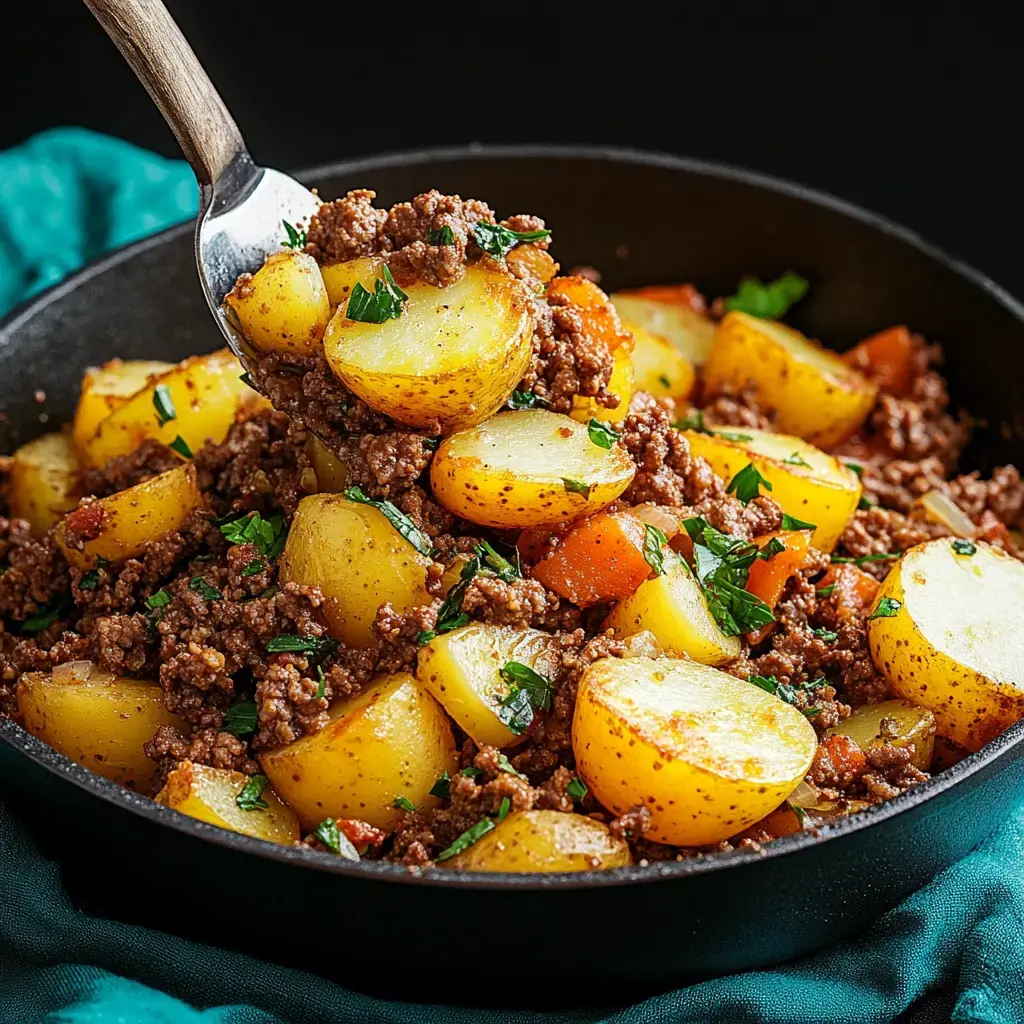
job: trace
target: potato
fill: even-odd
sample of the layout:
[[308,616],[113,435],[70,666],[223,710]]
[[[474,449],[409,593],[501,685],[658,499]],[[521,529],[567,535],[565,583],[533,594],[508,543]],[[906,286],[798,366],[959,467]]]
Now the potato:
[[628,866],[633,863],[628,843],[610,832],[607,825],[582,815],[551,810],[532,810],[510,814],[491,831],[471,845],[469,849],[442,863],[443,868],[471,871],[526,873],[578,872]]
[[95,432],[100,422],[126,400],[146,386],[150,377],[161,375],[173,369],[173,365],[167,362],[142,360],[124,361],[114,359],[101,367],[87,369],[82,382],[81,393],[74,417],[72,433],[75,448],[81,451]]
[[776,410],[778,431],[797,435],[810,443],[826,449],[837,444],[856,431],[866,418],[874,403],[877,387],[835,354],[783,324],[735,311],[726,314],[719,325],[713,348],[704,371],[704,382],[709,394],[726,387],[737,391],[753,381],[762,407]]
[[378,676],[357,697],[335,701],[329,710],[330,722],[326,729],[260,755],[260,763],[275,792],[296,812],[305,830],[314,828],[327,817],[361,819],[385,831],[393,830],[404,812],[393,805],[396,797],[403,796],[419,808],[437,803],[428,793],[443,772],[455,773],[458,764],[454,739],[448,719],[439,704],[407,673]]
[[216,768],[185,761],[169,774],[165,786],[153,799],[188,816],[254,838],[289,846],[301,838],[298,819],[267,785],[259,796],[269,807],[244,810],[237,805],[237,798],[249,781],[249,777],[240,772]]
[[886,741],[897,747],[909,746],[913,752],[913,765],[923,771],[928,771],[931,765],[936,730],[935,717],[931,711],[900,700],[888,700],[875,704],[864,705],[853,712],[849,717],[827,731],[826,735],[844,735],[852,739],[865,751]]
[[441,433],[476,425],[491,415],[503,404],[525,372],[532,353],[533,320],[525,287],[510,275],[470,265],[461,280],[442,289],[420,281],[405,287],[408,297],[402,316],[376,324],[347,319],[348,301],[330,320],[324,338],[324,352],[334,373],[352,392],[373,408],[409,426],[435,429],[439,423]]
[[[120,562],[143,554],[149,545],[169,531],[178,529],[192,511],[204,506],[205,502],[197,484],[196,470],[192,464],[185,464],[149,480],[82,507],[69,515],[56,527],[55,538],[70,563],[81,568],[94,567],[100,557],[110,562]],[[99,533],[79,550],[68,545],[69,526],[73,524],[80,533],[83,525],[97,523]]]
[[431,560],[417,551],[376,508],[348,500],[341,494],[323,494],[305,496],[298,505],[280,562],[280,580],[319,587],[325,598],[323,610],[332,637],[360,649],[370,646],[374,639],[371,627],[380,605],[389,601],[398,613],[433,602],[425,587]]
[[625,448],[617,443],[607,450],[590,441],[588,427],[568,417],[541,409],[503,412],[481,426],[455,434],[442,442],[431,464],[431,481],[434,497],[454,513],[473,522],[498,528],[522,528],[557,524],[603,508],[617,498],[631,482],[636,470]]
[[[194,453],[208,441],[221,442],[234,422],[239,408],[257,397],[241,379],[242,368],[237,359],[226,349],[204,356],[191,357],[158,378],[151,378],[147,385],[120,405],[100,423],[95,432],[83,445],[82,456],[92,466],[103,466],[111,457],[132,453],[145,438],[155,438],[167,445],[180,435]],[[167,388],[175,417],[161,425],[155,402],[158,388]]]
[[10,512],[13,517],[24,519],[29,522],[33,535],[41,537],[77,502],[72,496],[78,465],[69,435],[62,433],[50,433],[21,446],[13,455],[10,468]]
[[620,814],[640,804],[652,814],[648,840],[688,846],[714,843],[735,834],[778,807],[807,773],[817,746],[815,731],[800,711],[744,680],[692,661],[603,658],[587,668],[580,682],[572,729],[573,746],[579,773],[602,805]]
[[341,493],[347,485],[348,473],[344,463],[315,436],[315,435],[310,434],[307,441],[307,453],[317,481],[317,488],[318,492]]
[[88,661],[75,661],[55,667],[51,673],[33,672],[22,674],[17,689],[18,705],[26,730],[64,755],[106,778],[143,793],[152,792],[158,766],[145,755],[143,748],[160,726],[175,726],[187,732],[188,728],[179,717],[164,708],[161,687],[156,683],[119,677],[103,671]]
[[629,330],[639,327],[668,341],[692,366],[702,366],[707,360],[715,339],[716,327],[714,322],[691,307],[690,300],[692,289],[688,286],[657,286],[615,293],[610,297],[624,323],[630,325]]
[[320,270],[328,295],[332,312],[349,298],[353,286],[358,282],[372,294],[375,282],[385,261],[382,256],[372,256],[359,258],[343,262],[321,265]]
[[974,542],[974,554],[958,554],[954,547],[966,542],[941,538],[910,548],[888,574],[877,594],[867,626],[871,656],[896,695],[934,712],[938,734],[974,752],[1024,716],[1024,564],[986,543]]
[[618,424],[628,416],[629,405],[634,391],[633,344],[631,340],[619,344],[613,354],[613,368],[606,390],[618,396],[619,400],[615,407],[600,406],[593,398],[577,395],[573,397],[573,407],[570,414],[574,419],[587,424],[592,417],[605,423]]
[[628,636],[648,630],[669,654],[681,657],[685,656],[707,665],[722,665],[740,656],[741,644],[739,636],[726,636],[717,625],[709,610],[698,581],[680,557],[666,548],[664,555],[664,574],[643,582],[632,595],[618,602],[604,622],[603,629],[610,629],[618,636]]
[[626,320],[622,324],[632,333],[634,340],[633,363],[635,390],[648,392],[658,398],[668,397],[678,400],[686,399],[692,394],[696,380],[694,365],[674,346],[664,338]]
[[859,477],[841,462],[795,436],[743,427],[727,428],[730,435],[750,439],[740,440],[688,431],[684,432],[693,452],[705,458],[717,475],[728,481],[751,462],[772,487],[770,495],[786,513],[817,526],[812,536],[812,544],[821,551],[831,552],[858,506],[862,491]]
[[478,745],[508,747],[520,741],[522,736],[511,731],[499,718],[502,701],[513,688],[502,678],[501,670],[509,661],[525,664],[545,676],[551,676],[556,668],[550,635],[534,630],[483,624],[472,624],[437,636],[419,650],[416,674],[420,682],[437,699],[456,722]]

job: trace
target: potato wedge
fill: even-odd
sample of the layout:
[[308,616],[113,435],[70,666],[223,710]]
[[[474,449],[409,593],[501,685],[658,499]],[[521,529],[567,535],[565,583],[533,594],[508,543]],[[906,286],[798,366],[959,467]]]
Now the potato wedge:
[[694,364],[666,339],[626,319],[622,324],[633,334],[634,344],[633,356],[634,386],[636,391],[645,391],[659,398],[668,397],[679,401],[691,396],[697,379]]
[[[112,563],[142,555],[149,545],[169,531],[178,529],[190,513],[206,504],[198,487],[196,471],[192,463],[183,465],[137,485],[85,506],[69,514],[56,528],[55,538],[70,563],[84,569],[95,566],[100,557]],[[69,544],[69,534],[83,531],[85,524],[98,528],[98,534],[78,548]]]
[[64,433],[50,433],[27,443],[14,452],[10,468],[10,511],[12,516],[29,522],[33,535],[41,537],[76,504],[76,499],[71,496],[79,463],[74,453],[70,436]]
[[330,710],[330,724],[320,733],[303,737],[286,746],[260,754],[260,763],[275,792],[296,812],[305,830],[314,828],[327,817],[361,819],[385,831],[392,831],[404,812],[393,805],[396,797],[403,796],[419,808],[437,803],[428,793],[443,771],[453,775],[457,768],[456,748],[449,721],[440,705],[407,673],[377,677],[359,696],[334,702]]
[[262,790],[259,797],[269,806],[245,811],[237,805],[237,798],[249,781],[249,777],[240,772],[230,771],[184,761],[168,775],[166,784],[154,798],[158,802],[189,816],[231,831],[283,845],[290,845],[301,838],[298,818],[276,795],[269,786]]
[[437,699],[452,718],[477,744],[505,748],[521,741],[521,734],[511,731],[502,720],[502,703],[513,687],[502,677],[501,669],[510,662],[519,662],[550,678],[554,671],[555,662],[551,636],[540,631],[484,624],[472,624],[437,636],[419,650],[416,673],[418,680]]
[[762,406],[776,411],[779,431],[797,435],[812,444],[828,450],[858,430],[872,408],[878,387],[844,362],[841,357],[783,324],[732,311],[721,320],[704,373],[704,381],[709,394],[724,388],[738,390],[753,382]]
[[83,378],[80,396],[74,417],[72,435],[76,449],[82,450],[101,422],[120,405],[147,385],[151,377],[159,376],[173,369],[173,365],[165,362],[141,360],[123,361],[115,359],[100,367],[87,369]]
[[324,352],[333,371],[351,391],[375,409],[407,425],[432,429],[439,423],[442,434],[478,424],[500,408],[524,373],[532,352],[533,322],[526,289],[513,276],[471,265],[459,281],[441,289],[419,281],[406,287],[407,300],[402,316],[376,324],[347,319],[348,301],[331,319],[324,337]]
[[161,725],[175,726],[187,733],[188,726],[164,706],[161,687],[156,683],[119,677],[103,671],[87,660],[58,665],[51,673],[35,672],[22,674],[17,689],[18,705],[26,730],[72,760],[85,766],[97,774],[144,794],[152,792],[158,766],[145,755],[143,747]]
[[319,266],[311,256],[301,251],[287,250],[267,255],[263,265],[254,275],[238,283],[225,298],[225,303],[234,313],[245,337],[262,353],[278,352],[306,357],[317,352],[331,313],[327,290]]
[[[84,444],[82,450],[83,459],[90,465],[103,466],[112,457],[133,452],[145,438],[155,438],[167,445],[180,435],[194,453],[208,441],[221,442],[234,422],[239,408],[255,397],[251,389],[241,380],[242,368],[237,359],[226,349],[208,355],[189,358],[160,377],[150,379],[148,384],[120,405],[100,423],[95,432]],[[154,402],[158,388],[167,388],[175,416],[161,425]]]
[[324,613],[332,636],[351,646],[365,648],[373,642],[372,623],[381,604],[388,602],[401,613],[434,600],[424,588],[431,560],[418,552],[376,508],[348,500],[343,495],[323,493],[302,498],[295,515],[280,562],[280,580],[319,587],[325,598]]
[[939,539],[910,548],[888,574],[878,592],[868,622],[868,639],[872,658],[896,695],[935,713],[938,734],[974,752],[1024,716],[1024,564],[986,543],[974,542],[974,554],[958,554],[953,545],[963,546],[962,540]]
[[327,291],[332,314],[338,306],[347,301],[355,284],[359,283],[370,292],[374,292],[374,283],[384,262],[383,256],[371,256],[337,263],[325,264],[319,268]]
[[716,474],[728,482],[751,462],[772,487],[770,496],[791,516],[817,525],[812,537],[812,544],[821,551],[831,552],[857,508],[862,492],[859,476],[843,463],[797,437],[745,427],[741,429],[728,428],[729,436],[711,435],[689,431],[684,432],[693,452],[707,460]]
[[865,705],[854,711],[849,717],[827,731],[826,735],[844,735],[852,739],[865,751],[886,741],[897,747],[908,746],[913,750],[913,765],[923,771],[928,771],[931,765],[936,731],[935,716],[928,709],[919,707],[902,700],[889,700],[874,704]]
[[602,628],[614,630],[615,635],[627,637],[648,630],[670,655],[693,658],[697,662],[709,665],[724,665],[740,656],[741,644],[739,636],[726,636],[717,625],[709,610],[699,583],[679,556],[667,549],[664,553],[664,574],[643,582],[634,593],[617,604],[605,620]]
[[522,528],[560,523],[606,507],[628,487],[636,469],[621,443],[605,450],[592,442],[586,426],[566,416],[542,410],[523,410],[500,413],[482,426],[456,433],[441,444],[431,464],[431,480],[434,497],[456,514],[479,524],[500,528]]
[[712,320],[694,309],[691,300],[693,290],[689,285],[677,286],[657,286],[614,293],[610,298],[624,323],[641,328],[668,341],[692,366],[703,366],[707,361],[715,338],[716,326]]
[[649,808],[652,827],[647,839],[686,846],[712,844],[735,834],[776,808],[806,775],[818,744],[814,730],[800,711],[746,681],[692,661],[606,658],[589,665],[580,682],[572,732],[578,772],[602,804],[620,814],[640,804]]
[[317,481],[317,488],[318,492],[341,493],[347,485],[348,473],[344,463],[332,452],[314,435],[310,434],[307,441],[306,450]]
[[633,344],[632,339],[621,343],[614,351],[612,373],[607,386],[609,392],[618,396],[619,400],[615,406],[609,407],[599,405],[594,398],[577,395],[573,397],[573,407],[570,414],[573,418],[583,423],[588,423],[591,417],[605,423],[618,424],[628,416],[629,405],[634,391]]
[[510,814],[493,829],[461,853],[440,865],[448,870],[523,873],[578,872],[628,866],[633,863],[628,843],[610,832],[607,825],[582,815],[550,810],[532,810]]

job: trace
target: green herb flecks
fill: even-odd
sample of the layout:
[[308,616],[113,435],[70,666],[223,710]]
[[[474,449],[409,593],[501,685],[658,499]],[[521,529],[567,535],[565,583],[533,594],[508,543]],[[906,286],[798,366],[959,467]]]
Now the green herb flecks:
[[775,676],[752,675],[747,677],[749,682],[768,692],[801,711],[809,718],[820,713],[822,709],[818,707],[804,707],[800,698],[800,690],[812,690],[824,685],[829,685],[827,680],[822,679],[816,680],[812,683],[793,685],[779,682]]
[[98,587],[100,580],[99,570],[95,569],[90,569],[83,573],[79,580],[78,584],[79,590],[94,590]]
[[268,783],[267,777],[258,774],[250,777],[236,797],[236,804],[241,810],[250,811],[269,808],[268,802],[262,799],[261,795]]
[[451,227],[446,225],[438,229],[433,228],[428,229],[427,238],[428,244],[435,246],[450,246],[455,245],[456,239]]
[[509,797],[505,796],[500,804],[497,819],[500,824],[507,816],[510,810],[511,805],[511,801]]
[[863,478],[864,469],[863,465],[847,461],[842,464],[856,474],[859,478]]
[[976,545],[970,540],[956,538],[951,541],[951,545],[955,553],[960,556],[972,556],[976,553],[977,549]]
[[368,498],[359,487],[349,487],[344,491],[344,495],[348,500],[373,507],[382,513],[388,521],[398,532],[404,538],[421,554],[429,557],[432,550],[432,545],[427,535],[420,531],[408,516],[403,513],[391,501],[379,501]]
[[380,324],[390,319],[399,319],[403,311],[403,304],[409,297],[398,287],[388,266],[384,264],[374,284],[374,293],[369,292],[362,284],[357,282],[352,288],[344,316],[352,321]]
[[412,813],[416,810],[416,805],[404,795],[399,795],[394,798],[392,807]]
[[835,643],[838,639],[838,633],[824,628],[812,628],[811,632],[813,635],[827,643]]
[[521,242],[536,242],[550,237],[551,231],[545,229],[527,232],[514,231],[498,224],[479,222],[472,226],[472,234],[480,249],[495,258],[503,260],[510,250]]
[[417,646],[422,647],[429,643],[436,637],[437,633],[434,631],[420,631],[417,635],[415,639]]
[[501,554],[486,540],[482,540],[475,550],[482,563],[482,567],[487,569],[504,582],[508,583],[522,576],[520,556],[517,548],[511,548],[515,558],[515,564]]
[[74,606],[72,597],[70,592],[64,592],[56,596],[42,606],[33,614],[29,616],[20,624],[19,632],[24,635],[34,635],[53,625],[70,614]]
[[757,557],[762,560],[766,561],[786,550],[786,546],[783,540],[778,537],[772,537],[759,551]]
[[799,452],[794,452],[783,462],[786,464],[802,467],[810,469],[811,467],[809,463],[801,456]]
[[267,653],[294,653],[308,655],[314,658],[319,659],[334,654],[338,647],[338,641],[328,637],[321,637],[309,635],[287,634],[280,634],[269,641],[266,646]]
[[657,576],[663,575],[665,571],[663,547],[668,543],[666,536],[660,529],[649,523],[645,523],[645,536],[643,554],[646,562]]
[[230,545],[253,544],[265,558],[275,558],[284,548],[287,537],[287,531],[283,516],[279,513],[264,519],[258,512],[252,512],[240,517],[218,522],[219,529]]
[[662,374],[657,377],[658,382],[667,390],[670,390],[672,385],[670,379],[666,375]]
[[286,232],[287,238],[281,242],[281,246],[299,250],[304,249],[307,243],[307,232],[299,230],[286,220],[282,220],[282,224]]
[[852,564],[858,566],[873,562],[890,560],[900,558],[900,552],[885,552],[853,557],[847,557],[832,555],[830,559],[832,564]]
[[266,569],[266,564],[261,560],[254,560],[246,565],[239,574],[241,578],[248,577],[260,574]]
[[696,409],[693,413],[674,423],[674,429],[681,430],[687,430],[704,435],[721,437],[722,439],[737,442],[748,442],[754,439],[752,435],[728,431],[706,426],[704,412]]
[[521,773],[512,765],[507,756],[503,753],[499,752],[497,756],[497,767],[500,772],[513,775],[525,780],[527,777]]
[[203,598],[209,601],[218,601],[222,599],[222,594],[202,577],[197,575],[191,578],[189,585],[189,590],[198,594]]
[[450,799],[450,785],[451,779],[448,771],[443,771],[441,775],[434,784],[428,793],[433,796],[442,799]]
[[481,568],[481,558],[477,553],[462,565],[459,581],[451,587],[439,611],[434,633],[444,633],[468,624],[469,618],[462,610],[462,604],[464,596],[471,582]]
[[620,435],[613,430],[607,425],[594,418],[591,418],[588,425],[588,431],[591,442],[602,449],[610,450],[615,443],[620,439]]
[[566,786],[566,792],[569,797],[578,802],[584,799],[588,791],[586,786],[578,777],[573,777]]
[[588,500],[591,492],[592,486],[575,479],[562,477],[561,479],[567,493],[578,493]]
[[359,854],[355,847],[345,834],[340,830],[334,818],[327,818],[313,831],[313,835],[332,852],[345,859],[355,861],[359,860]]
[[902,602],[897,599],[885,596],[878,603],[875,609],[869,617],[869,621],[873,619],[894,617],[899,612],[902,607]]
[[759,496],[759,488],[763,486],[767,492],[772,490],[772,484],[765,478],[760,473],[753,463],[749,463],[736,474],[727,486],[727,493],[734,493],[737,499],[745,505]]
[[318,687],[315,696],[317,700],[325,698],[326,692],[326,678],[322,666],[318,663],[316,666],[318,677]]
[[540,406],[545,406],[549,404],[547,400],[531,392],[517,391],[512,392],[507,402],[508,407],[513,410],[530,409]]
[[816,524],[809,523],[792,516],[787,513],[783,513],[781,528],[785,531],[792,531],[813,530],[817,529]]
[[193,453],[190,447],[184,439],[180,435],[176,435],[173,441],[167,446],[188,460],[193,457]]
[[223,729],[239,737],[252,734],[256,730],[258,719],[258,709],[254,702],[245,700],[228,708],[225,712],[224,717]]
[[763,283],[756,277],[746,277],[741,280],[735,295],[726,298],[724,303],[726,311],[739,311],[756,317],[768,319],[779,319],[797,302],[805,296],[809,286],[808,281],[795,273],[789,272],[771,282]]
[[835,584],[831,584],[816,590],[816,595],[820,597],[827,598],[831,596],[835,589]]
[[449,859],[466,850],[474,843],[494,829],[495,825],[493,820],[489,818],[483,818],[478,822],[455,839],[452,844],[438,854],[434,861],[441,862]]
[[554,689],[551,679],[526,665],[515,661],[510,661],[501,668],[501,676],[508,683],[524,691],[528,694],[532,708],[539,710],[550,710]]
[[868,510],[875,507],[875,503],[869,499],[862,495],[861,496],[858,501],[858,510]]
[[154,388],[153,403],[156,413],[158,423],[161,427],[177,417],[173,399],[166,384],[159,384]]

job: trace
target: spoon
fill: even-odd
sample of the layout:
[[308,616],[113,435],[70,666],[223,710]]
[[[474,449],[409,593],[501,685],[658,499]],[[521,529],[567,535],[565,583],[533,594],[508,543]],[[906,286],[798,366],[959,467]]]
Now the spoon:
[[302,183],[279,171],[255,165],[238,128],[200,62],[161,0],[85,0],[86,5],[110,36],[167,121],[196,176],[201,196],[195,236],[196,262],[207,303],[231,349],[249,371],[256,354],[223,309],[222,301],[241,273],[257,271],[267,253],[279,250],[284,230],[283,222],[307,224],[321,203]]

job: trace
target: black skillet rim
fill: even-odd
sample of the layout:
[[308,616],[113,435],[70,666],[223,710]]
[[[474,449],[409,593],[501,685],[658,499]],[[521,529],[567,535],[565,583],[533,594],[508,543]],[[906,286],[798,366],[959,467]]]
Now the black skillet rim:
[[[474,872],[418,871],[383,862],[342,860],[332,854],[281,846],[228,831],[189,817],[105,779],[59,753],[6,718],[0,720],[0,738],[41,767],[109,803],[154,822],[243,853],[339,875],[375,878],[394,883],[493,890],[517,889],[584,889],[647,883],[729,869],[796,852],[881,823],[925,803],[1002,758],[1024,740],[1024,720],[954,766],[902,795],[815,831],[778,839],[759,852],[743,850],[711,853],[693,859],[574,874],[565,873],[548,875]],[[397,152],[315,167],[296,175],[302,180],[314,182],[326,176],[450,160],[499,159],[570,159],[639,164],[686,171],[700,176],[723,179],[787,195],[831,210],[908,244],[988,294],[1016,318],[1024,323],[1024,306],[990,278],[894,222],[823,192],[771,176],[712,162],[623,148],[592,146],[491,146],[475,145]],[[0,321],[0,353],[7,347],[10,332],[45,306],[113,267],[194,229],[189,220],[99,257],[60,282],[20,304]]]

